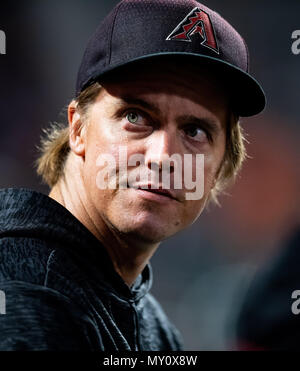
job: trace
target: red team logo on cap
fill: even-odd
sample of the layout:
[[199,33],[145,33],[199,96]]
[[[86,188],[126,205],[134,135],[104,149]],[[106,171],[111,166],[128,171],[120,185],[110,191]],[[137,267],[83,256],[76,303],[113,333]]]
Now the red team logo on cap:
[[191,42],[191,37],[197,34],[202,38],[201,46],[202,45],[209,48],[219,54],[219,51],[213,26],[209,16],[206,12],[197,7],[196,6],[172,32],[167,38],[166,40],[173,40]]

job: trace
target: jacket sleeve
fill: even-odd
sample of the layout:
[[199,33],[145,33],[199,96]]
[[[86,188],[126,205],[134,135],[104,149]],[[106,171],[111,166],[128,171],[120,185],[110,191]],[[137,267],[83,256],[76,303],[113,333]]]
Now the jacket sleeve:
[[0,284],[1,295],[0,328],[0,351],[89,351],[104,350],[100,335],[90,317],[85,314],[81,307],[62,294],[56,291],[46,287],[18,281],[8,281]]

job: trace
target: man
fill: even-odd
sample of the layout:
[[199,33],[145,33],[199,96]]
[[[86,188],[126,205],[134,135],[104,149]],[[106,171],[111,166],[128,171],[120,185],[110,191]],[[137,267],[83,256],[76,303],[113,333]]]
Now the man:
[[0,244],[1,248],[0,273],[1,290],[6,294],[6,315],[0,317],[0,349],[6,350],[181,350],[183,346],[180,334],[150,293],[152,275],[149,261],[161,242],[192,224],[199,216],[210,200],[216,201],[218,193],[236,176],[245,156],[242,132],[238,122],[239,116],[250,116],[261,112],[265,105],[265,96],[260,86],[249,74],[247,46],[239,34],[218,14],[194,0],[122,0],[102,23],[89,41],[78,75],[75,99],[68,106],[68,128],[53,126],[43,141],[37,171],[52,189],[48,197],[33,191],[9,189],[1,191]]

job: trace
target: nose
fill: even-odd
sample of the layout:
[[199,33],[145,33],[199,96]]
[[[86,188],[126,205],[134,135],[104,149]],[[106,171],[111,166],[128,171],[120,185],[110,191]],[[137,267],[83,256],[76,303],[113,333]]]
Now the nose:
[[175,133],[165,130],[158,130],[153,133],[149,139],[145,157],[145,162],[149,169],[161,171],[165,162],[170,169],[170,173],[174,172],[174,164],[169,162],[169,158],[176,153],[176,142]]

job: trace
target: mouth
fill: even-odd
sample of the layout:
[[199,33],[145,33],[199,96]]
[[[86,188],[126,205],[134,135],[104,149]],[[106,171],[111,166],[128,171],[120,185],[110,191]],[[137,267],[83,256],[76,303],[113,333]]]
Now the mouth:
[[137,189],[142,189],[142,190],[157,194],[173,199],[175,199],[170,193],[164,190],[159,190],[149,189],[145,189],[139,188]]
[[130,187],[128,188],[132,188],[143,192],[151,193],[160,197],[163,197],[169,199],[178,201],[178,200],[172,192],[171,190],[163,189],[161,188],[163,187],[154,188],[153,186],[151,189],[151,184],[147,185],[141,185]]

